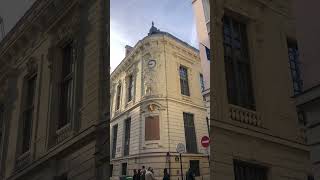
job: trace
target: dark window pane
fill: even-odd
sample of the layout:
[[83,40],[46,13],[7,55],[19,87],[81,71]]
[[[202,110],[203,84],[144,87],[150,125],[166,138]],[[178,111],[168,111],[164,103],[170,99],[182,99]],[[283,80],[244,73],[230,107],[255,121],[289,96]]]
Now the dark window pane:
[[302,82],[300,72],[299,54],[297,44],[294,40],[293,42],[288,40],[288,45],[287,43],[288,49],[288,55],[290,67],[293,84],[294,92],[295,95],[301,93],[302,91]]
[[202,74],[200,74],[200,79],[201,91],[203,92],[205,90],[204,79]]
[[120,107],[120,103],[121,93],[121,85],[119,84],[117,89],[116,104],[116,109],[117,111]]
[[186,67],[182,66],[180,66],[180,71],[179,69],[180,75],[180,82],[181,90],[181,94],[188,96],[190,96],[189,88],[188,79],[188,71]]
[[122,172],[121,170],[122,174],[123,175],[127,175],[127,163],[122,163]]
[[110,164],[110,168],[109,177],[112,177],[113,175],[113,164]]
[[117,137],[118,125],[116,125],[118,124],[114,125],[112,131],[113,131],[112,136],[112,158],[115,158],[116,151]]
[[236,160],[235,159],[233,163],[234,165],[234,170],[235,180],[267,180],[267,168],[262,166],[245,162]]
[[205,46],[206,53],[208,61],[210,61],[210,49],[209,48]]
[[224,16],[223,21],[224,52],[225,64],[225,69],[227,85],[227,92],[229,103],[245,107],[245,108],[254,109],[255,107],[255,101],[254,99],[252,83],[250,67],[250,62],[248,56],[248,48],[246,28],[245,24],[239,22],[227,16]]
[[124,126],[125,132],[124,147],[124,156],[125,156],[129,155],[130,141],[130,136],[131,122],[131,118],[129,118],[125,120],[125,128]]
[[192,171],[195,175],[196,176],[200,176],[200,175],[199,160],[190,160],[190,167]]
[[133,87],[134,80],[132,75],[129,76],[128,89],[128,102],[132,100],[134,93],[134,85]]
[[186,149],[188,153],[197,153],[197,145],[195,129],[194,124],[194,118],[193,114],[187,113],[183,113],[184,124],[185,134],[186,145]]

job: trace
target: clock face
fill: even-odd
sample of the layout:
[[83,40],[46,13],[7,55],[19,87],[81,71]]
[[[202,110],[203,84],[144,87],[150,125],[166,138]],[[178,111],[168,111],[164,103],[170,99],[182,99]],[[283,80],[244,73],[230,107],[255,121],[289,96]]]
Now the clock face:
[[156,61],[154,60],[149,60],[148,63],[148,67],[150,68],[154,68],[156,64]]

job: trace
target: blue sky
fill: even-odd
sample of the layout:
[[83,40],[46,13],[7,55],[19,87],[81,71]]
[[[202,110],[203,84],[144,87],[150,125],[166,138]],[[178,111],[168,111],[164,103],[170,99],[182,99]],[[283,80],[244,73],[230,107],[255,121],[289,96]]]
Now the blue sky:
[[166,31],[195,47],[198,48],[195,20],[192,7],[192,0],[158,0],[160,1],[152,0],[110,0],[110,42],[111,72],[115,69],[118,64],[123,60],[125,51],[124,49],[126,45],[134,46],[139,40],[146,36],[151,26],[151,22],[154,21],[156,27],[162,31]]

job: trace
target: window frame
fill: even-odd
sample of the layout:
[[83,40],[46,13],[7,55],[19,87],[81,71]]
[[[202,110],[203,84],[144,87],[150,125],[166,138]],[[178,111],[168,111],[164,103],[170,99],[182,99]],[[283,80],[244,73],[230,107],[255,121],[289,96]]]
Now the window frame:
[[[184,96],[189,96],[190,98],[190,92],[189,75],[189,68],[187,66],[181,65],[179,67],[179,71],[180,87],[180,93]],[[185,77],[182,76],[181,70],[184,70],[185,74]]]
[[[200,165],[200,160],[189,160],[189,165],[191,169],[192,171],[193,169],[193,172],[197,178],[198,177],[201,176]],[[196,170],[192,168],[192,162],[196,162],[197,165],[197,169]]]
[[131,126],[131,117],[130,117],[124,120],[124,137],[123,148],[124,146],[123,151],[123,156],[128,156],[130,153],[130,142]]
[[[250,172],[252,173],[253,170],[255,170],[253,174],[256,175],[259,173],[257,172],[261,173],[260,175],[261,179],[259,177],[259,180],[266,180],[268,179],[268,168],[262,165],[247,162],[235,159],[233,161],[233,166],[234,176],[235,180],[248,179],[245,177],[249,175],[245,173]],[[246,171],[245,172],[244,174],[242,170],[242,173],[239,175],[242,177],[238,177],[239,173],[237,173],[237,168],[246,169],[250,169]],[[254,175],[250,174],[249,176],[251,177]]]
[[[121,175],[127,176],[128,170],[128,166],[127,162],[123,162],[125,163],[121,163]],[[124,172],[125,170],[125,174]],[[124,168],[125,168],[125,169],[124,170]]]
[[132,101],[133,101],[134,95],[134,78],[133,74],[130,74],[128,77],[128,81],[127,96],[128,96],[127,101],[128,103]]
[[200,86],[201,92],[203,92],[207,89],[205,89],[205,85],[204,78],[202,73],[201,72],[199,76],[200,80]]
[[[183,112],[183,118],[184,130],[186,146],[186,151],[187,153],[198,154],[199,152],[197,137],[196,129],[194,120],[195,118],[194,114],[192,113],[187,112]],[[186,131],[188,130],[193,130],[190,132],[195,133],[190,135],[186,133],[191,133]],[[192,117],[191,119],[187,119],[188,117],[186,116]],[[188,139],[188,138],[192,138],[193,139]],[[191,143],[192,144],[189,144],[187,143]],[[190,125],[191,123],[192,125],[192,126]],[[191,120],[193,121],[190,121]],[[188,121],[190,122],[187,122]],[[189,126],[186,126],[187,125]],[[191,128],[193,129],[190,129]],[[189,146],[190,145],[192,146]]]
[[119,111],[120,109],[121,96],[122,86],[120,82],[117,86],[116,99],[116,111]]
[[[222,28],[223,38],[224,60],[225,68],[225,75],[227,86],[227,92],[228,102],[232,104],[246,108],[252,110],[256,110],[256,106],[255,93],[253,83],[250,53],[249,48],[248,27],[247,29],[248,23],[240,17],[238,18],[230,13],[226,13],[223,17],[223,24]],[[239,31],[234,30],[235,28]],[[227,32],[227,27],[229,28]]]
[[112,126],[112,143],[111,158],[113,158],[113,160],[116,156],[117,145],[118,135],[118,124],[116,124]]
[[[303,90],[303,82],[301,72],[301,66],[299,50],[297,41],[292,39],[293,38],[287,38],[287,47],[288,55],[289,67],[292,81],[293,85],[293,94],[296,95],[300,94]],[[291,58],[290,49],[292,49],[295,48],[295,53],[297,53],[293,55],[295,56],[292,60]]]

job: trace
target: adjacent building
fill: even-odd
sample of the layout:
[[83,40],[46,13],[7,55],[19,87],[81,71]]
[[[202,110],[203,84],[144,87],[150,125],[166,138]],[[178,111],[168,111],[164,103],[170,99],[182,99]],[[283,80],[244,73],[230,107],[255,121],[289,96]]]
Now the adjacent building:
[[202,74],[201,63],[198,50],[168,33],[158,30],[153,24],[148,35],[137,43],[134,47],[126,46],[126,56],[120,64],[111,74],[111,120],[110,124],[111,134],[110,142],[112,178],[116,180],[119,176],[126,175],[133,175],[133,169],[141,169],[142,165],[147,168],[150,166],[154,168],[156,178],[162,178],[164,168],[168,168],[172,179],[181,179],[180,160],[176,148],[179,143],[184,144],[186,152],[182,154],[182,165],[184,177],[186,172],[189,168],[193,169],[198,179],[209,179],[209,173],[208,154],[207,149],[201,146],[201,138],[208,135],[205,104],[202,97],[202,87],[200,80]]
[[[320,107],[320,75],[319,71],[320,65],[320,47],[317,43],[320,39],[320,37],[318,33],[320,29],[320,23],[312,23],[320,14],[318,8],[320,6],[320,2],[316,0],[310,1],[306,3],[296,0],[294,2],[294,8],[297,32],[297,40],[295,46],[295,53],[293,57],[296,59],[295,64],[297,68],[296,73],[292,73],[293,75],[297,74],[301,83],[295,96],[297,108],[301,123],[305,125],[307,144],[311,147],[311,152],[310,156],[313,167],[314,179],[319,180],[320,178]],[[294,80],[296,76],[292,76],[292,80]]]
[[105,40],[106,33],[104,17],[106,5],[105,1],[95,0],[86,1],[76,0],[63,1],[59,0],[37,0],[11,30],[5,36],[0,43],[0,180],[54,180],[81,179],[85,180],[106,178],[109,172],[107,160],[109,156],[108,148],[103,145],[109,138],[106,124],[108,119],[105,115],[108,111],[109,102],[106,98],[108,94],[105,90],[108,84],[104,83],[107,72],[107,66],[105,56]]
[[200,80],[203,84],[202,88],[202,92],[205,103],[206,101],[207,115],[208,120],[209,122],[210,112],[210,60],[211,62],[210,55],[210,38],[209,40],[210,34],[210,7],[209,0],[192,0],[192,2],[195,18],[196,23],[197,35],[199,43],[199,51],[200,51],[199,55],[201,60],[202,72],[201,78]]
[[312,174],[308,147],[305,141],[305,136],[303,132],[303,125],[299,121],[293,96],[297,92],[293,87],[299,88],[300,84],[298,78],[292,79],[292,73],[295,73],[295,60],[292,56],[295,52],[296,29],[291,1],[237,0],[214,0],[210,2],[213,8],[211,12],[215,20],[210,22],[210,46],[212,50],[211,73],[211,91],[215,92],[211,99],[212,105],[210,136],[212,140],[210,151],[213,156],[210,160],[211,179],[259,179],[263,180],[272,179],[298,179],[305,180]]

